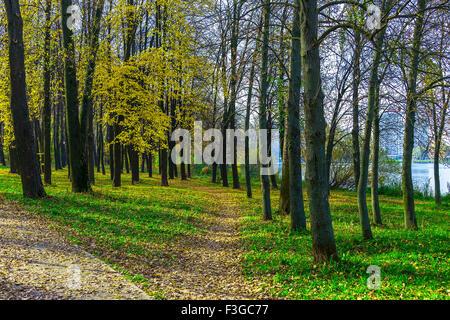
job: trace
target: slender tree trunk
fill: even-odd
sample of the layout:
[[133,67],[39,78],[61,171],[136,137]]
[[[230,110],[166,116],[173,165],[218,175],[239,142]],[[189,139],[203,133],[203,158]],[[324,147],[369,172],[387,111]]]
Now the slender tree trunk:
[[212,183],[217,183],[217,163],[214,162],[212,165]]
[[61,154],[59,140],[60,120],[59,122],[60,117],[59,113],[60,107],[60,103],[58,102],[54,107],[54,112],[53,133],[53,145],[54,149],[55,165],[55,170],[59,170],[62,169],[61,160]]
[[[279,206],[280,214],[284,215],[288,215],[290,212],[290,197],[289,174],[289,157],[288,142],[287,117],[285,117],[285,126],[283,143],[283,147],[282,154],[283,152],[282,161],[282,173],[280,191],[280,199]],[[285,107],[286,111],[285,113],[287,114],[287,102]]]
[[141,171],[141,173],[145,173],[145,166],[147,161],[146,157],[147,159],[147,153],[143,152],[145,153],[142,153]]
[[43,65],[44,73],[44,81],[43,90],[44,94],[43,115],[43,124],[44,156],[44,183],[51,186],[51,108],[50,85],[51,76],[50,71],[50,44],[51,4],[51,0],[46,0],[45,9],[45,24],[44,47],[44,61]]
[[373,135],[374,135],[372,147],[372,175],[371,186],[372,208],[373,222],[377,225],[382,225],[382,221],[379,203],[378,191],[379,163],[379,149],[380,127],[380,99],[379,84],[376,90],[376,103],[374,112]]
[[[379,85],[378,76],[378,71],[382,55],[381,49],[383,46],[386,29],[385,27],[377,36],[376,45],[373,60],[369,84],[368,108],[365,127],[363,144],[361,152],[361,161],[360,174],[358,188],[358,204],[361,228],[363,239],[372,239],[373,237],[370,224],[370,220],[368,212],[366,194],[367,190],[370,153],[371,135],[374,115],[374,111],[376,106],[376,90]],[[383,9],[383,13],[388,12],[391,6],[392,0],[388,0]]]
[[147,156],[147,160],[148,176],[151,178],[153,175],[153,157],[152,152],[148,152]]
[[95,149],[94,138],[93,123],[94,113],[91,105],[88,123],[87,149],[88,161],[88,170],[90,182],[90,184],[94,185],[95,183]]
[[[128,148],[126,146],[122,146],[122,156],[123,156],[122,160],[124,164],[127,175],[128,174],[130,173],[130,163],[127,150]],[[122,167],[122,173],[123,171],[123,165]]]
[[114,137],[113,126],[112,126],[108,124],[107,127],[107,136],[109,147],[109,159],[110,173],[110,177],[112,181],[114,177],[114,145],[110,143],[112,143],[114,139]]
[[[261,75],[259,111],[259,124],[261,130],[267,130],[267,102],[268,80],[268,59],[269,41],[270,27],[271,5],[270,0],[264,0],[263,11],[264,18],[263,33],[262,52]],[[272,220],[272,215],[270,193],[270,183],[268,175],[262,174],[261,177],[261,181],[263,213],[263,220]]]
[[353,120],[352,135],[353,159],[353,169],[354,173],[355,189],[357,189],[359,183],[360,171],[360,157],[359,134],[359,96],[360,74],[360,67],[361,45],[361,36],[359,32],[355,30],[355,43],[356,45],[353,60],[353,78],[352,89],[353,93],[352,100],[352,116]]
[[4,136],[3,131],[3,122],[0,122],[0,163],[4,166],[6,166],[5,156],[4,152],[3,137]]
[[[230,41],[231,59],[231,77],[230,81],[231,97],[229,105],[229,129],[235,129],[236,121],[236,110],[237,88],[237,82],[238,78],[237,69],[237,55],[238,43],[240,16],[240,5],[238,5],[238,0],[233,0],[233,7],[232,32]],[[233,189],[239,189],[240,187],[237,160],[237,139],[233,137],[233,158],[234,160],[232,166]]]
[[[440,206],[441,203],[440,178],[439,169],[439,165],[441,146],[442,138],[446,122],[446,118],[448,110],[448,104],[449,100],[446,96],[446,89],[444,81],[442,81],[441,92],[442,101],[443,105],[439,127],[437,122],[436,107],[434,105],[433,112],[433,117],[435,137],[434,167],[435,193],[435,203]],[[443,77],[442,62],[440,62],[440,75],[442,79]],[[443,26],[442,30],[443,36],[445,31],[445,27]],[[443,44],[441,41],[441,52],[443,52]]]
[[289,163],[288,167],[289,173],[289,193],[291,222],[291,230],[299,230],[306,229],[306,219],[303,200],[302,179],[301,152],[300,106],[301,68],[301,60],[300,55],[301,49],[300,34],[300,1],[296,0],[294,11],[292,35],[291,64],[291,73],[289,83],[289,94],[287,108],[287,129],[288,133],[287,138],[288,159]]
[[[268,112],[269,118],[268,122],[268,126],[269,130],[267,132],[268,150],[268,154],[271,155],[272,153],[272,119],[271,112]],[[273,190],[279,190],[276,178],[276,174],[270,174],[269,177],[270,182]],[[273,165],[273,159],[271,159],[270,165]]]
[[[245,131],[248,132],[250,125],[250,117],[251,107],[253,95],[253,89],[255,74],[256,65],[258,56],[260,35],[261,33],[259,29],[257,39],[258,39],[255,50],[253,54],[252,66],[250,72],[248,93],[247,100],[245,122]],[[250,166],[249,161],[250,163],[249,144],[249,138],[246,134],[245,141],[245,171],[246,187],[247,197],[252,198],[251,178],[250,173]]]
[[338,257],[328,199],[328,186],[325,155],[326,125],[324,116],[323,101],[324,95],[321,88],[320,59],[318,46],[316,45],[318,24],[317,3],[311,0],[301,0],[300,10],[301,24],[301,58],[304,88],[305,120],[306,160],[307,167],[306,174],[306,182],[308,194],[311,226],[313,254],[315,262],[327,262],[332,259],[337,261]]
[[426,6],[426,0],[418,0],[418,9],[414,32],[411,62],[411,67],[408,78],[407,99],[406,115],[404,137],[402,172],[402,182],[404,209],[405,229],[417,229],[418,227],[415,213],[414,196],[414,192],[412,176],[412,154],[414,146],[414,132],[416,113],[416,96],[417,78],[420,55],[421,41],[423,34],[424,11]]
[[140,178],[139,175],[139,153],[130,146],[129,145],[128,150],[129,159],[132,175],[132,184],[136,184],[139,183]]
[[29,198],[40,198],[46,196],[39,171],[39,164],[37,156],[37,151],[32,126],[29,117],[29,111],[26,99],[27,92],[26,87],[23,36],[23,23],[18,0],[4,0],[8,23],[9,51],[9,58],[11,89],[10,95],[11,110],[15,140],[17,154],[21,156],[21,161],[18,161],[19,171],[21,176],[23,196]]
[[181,181],[182,180],[187,180],[186,167],[185,163],[183,161],[180,166]]
[[88,161],[84,143],[82,129],[79,118],[78,88],[76,72],[75,47],[72,31],[68,27],[67,20],[69,16],[68,9],[72,2],[71,0],[61,0],[61,5],[62,27],[63,32],[65,77],[65,96],[66,100],[68,139],[70,168],[71,172],[72,188],[72,192],[86,192],[90,190],[88,171]]
[[61,138],[60,142],[61,158],[61,162],[62,168],[65,168],[68,164],[68,157],[67,150],[66,145],[67,147],[67,130],[63,105],[62,103],[61,105],[61,117],[60,121],[61,125]]
[[166,149],[162,149],[161,152],[160,164],[161,166],[161,186],[168,186],[168,175],[167,177],[168,171],[168,154]]

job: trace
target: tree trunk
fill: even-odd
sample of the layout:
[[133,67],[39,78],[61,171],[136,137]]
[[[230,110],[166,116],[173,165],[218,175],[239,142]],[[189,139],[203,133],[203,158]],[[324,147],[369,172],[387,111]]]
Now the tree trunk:
[[76,73],[75,46],[72,32],[68,27],[67,20],[70,14],[67,11],[72,2],[71,0],[61,0],[61,11],[64,49],[65,97],[66,101],[68,138],[69,156],[70,168],[71,172],[72,188],[72,192],[86,192],[90,190],[88,171],[88,161],[85,146],[83,139],[82,126],[79,119],[78,86]]
[[[231,58],[231,76],[230,83],[231,97],[229,105],[229,129],[235,129],[236,123],[236,110],[237,88],[237,82],[238,78],[237,69],[237,55],[238,43],[240,16],[240,5],[238,5],[238,0],[233,0],[233,14],[231,36],[230,42]],[[232,164],[233,189],[239,189],[240,187],[237,160],[237,152],[236,148],[237,144],[237,139],[233,138],[232,144],[234,145],[233,150],[233,158],[234,160]]]
[[[289,174],[289,159],[288,142],[287,117],[285,117],[285,124],[283,149],[282,152],[283,153],[282,160],[282,174],[280,190],[280,199],[279,206],[280,214],[284,215],[288,215],[290,212],[290,197]],[[286,105],[286,115],[287,113],[287,103]]]
[[299,230],[306,229],[306,218],[304,208],[302,184],[301,147],[300,110],[301,66],[301,60],[300,55],[301,51],[300,32],[300,1],[296,0],[293,21],[292,38],[291,61],[291,74],[289,82],[289,94],[287,108],[287,129],[288,133],[287,138],[288,159],[289,163],[288,167],[289,173],[289,192],[291,223],[291,230]]
[[412,154],[414,146],[414,132],[416,113],[416,94],[418,67],[420,58],[420,50],[423,31],[424,12],[426,5],[426,0],[418,0],[418,9],[414,32],[411,62],[411,67],[408,78],[407,99],[406,115],[404,137],[402,172],[402,182],[404,209],[405,229],[417,229],[418,227],[415,213],[414,196],[414,192],[412,176]]
[[55,166],[55,170],[59,170],[62,169],[61,160],[61,155],[59,139],[60,140],[59,134],[60,126],[60,105],[62,105],[58,102],[54,107],[54,112],[53,133],[53,144],[54,150]]
[[8,23],[9,49],[9,58],[11,89],[10,95],[11,109],[17,156],[19,154],[22,160],[17,162],[21,176],[23,196],[29,198],[40,198],[46,196],[39,171],[39,164],[37,156],[37,149],[35,144],[35,140],[31,123],[29,119],[29,111],[26,98],[27,94],[26,86],[24,56],[23,33],[23,23],[18,0],[4,0]]
[[[116,141],[113,145],[113,162],[110,164],[113,175],[113,186],[116,187],[120,187],[121,185],[122,162],[122,147],[120,143],[121,142]],[[119,123],[115,123],[113,127],[114,136],[114,140],[120,134],[121,128],[120,124]]]
[[44,94],[43,115],[43,124],[44,156],[44,183],[51,186],[51,115],[51,111],[50,82],[51,78],[50,69],[50,39],[51,7],[51,0],[46,0],[45,9],[45,24],[44,47],[44,56],[43,69],[44,73],[43,77],[44,79],[43,90]]
[[168,158],[167,150],[162,148],[161,153],[160,163],[161,167],[161,186],[168,186],[168,178],[167,174]]
[[357,189],[359,183],[360,171],[360,157],[359,134],[359,95],[360,73],[360,67],[361,45],[361,36],[359,32],[355,30],[355,43],[356,45],[353,60],[353,78],[352,89],[353,93],[352,100],[352,115],[353,119],[352,136],[353,157],[355,189]]
[[[368,109],[367,113],[363,144],[361,152],[361,161],[360,174],[358,188],[358,204],[361,228],[363,239],[372,239],[373,235],[371,229],[369,216],[368,212],[366,195],[367,189],[369,164],[370,158],[370,153],[371,135],[374,115],[374,111],[376,106],[376,92],[378,85],[378,71],[382,55],[381,49],[383,46],[386,29],[386,27],[377,34],[376,44],[369,83]],[[388,0],[388,2],[383,9],[383,13],[388,12],[391,6],[392,0]]]
[[10,169],[10,173],[16,174],[19,173],[18,168],[18,164],[17,153],[15,145],[15,142],[12,142],[9,148],[9,155]]
[[[245,122],[245,131],[248,132],[250,125],[250,119],[251,107],[253,95],[253,88],[254,84],[255,72],[258,56],[259,49],[260,45],[259,46],[261,35],[261,30],[259,27],[256,46],[253,56],[251,68],[250,72],[248,93],[247,100]],[[249,161],[250,163],[249,144],[249,138],[246,134],[245,141],[245,171],[246,187],[247,197],[252,198],[251,178],[250,171],[250,166]]]
[[328,198],[328,186],[325,155],[326,126],[323,107],[323,100],[324,96],[321,87],[320,62],[319,49],[316,44],[318,23],[317,5],[316,1],[308,0],[301,0],[300,13],[301,19],[301,58],[304,88],[305,118],[306,162],[307,166],[306,175],[306,182],[308,194],[311,224],[313,254],[315,263],[327,262],[331,259],[338,260],[338,256],[334,236]]
[[147,157],[147,164],[148,172],[148,176],[151,178],[153,174],[153,157],[152,152],[148,152]]
[[379,84],[376,90],[376,103],[374,112],[373,135],[374,135],[372,147],[372,175],[371,186],[372,208],[373,222],[377,225],[382,225],[382,221],[379,203],[378,191],[379,163],[379,149],[380,127],[380,101]]
[[147,153],[142,153],[141,171],[141,173],[145,173],[145,167],[147,160]]
[[108,124],[107,127],[107,139],[109,146],[109,159],[110,173],[110,177],[112,181],[114,178],[114,153],[114,145],[110,143],[112,143],[114,139],[114,134],[113,130],[114,130],[113,126],[112,126]]
[[[269,43],[270,25],[271,7],[270,0],[264,0],[263,11],[264,18],[262,54],[260,94],[259,111],[259,126],[261,130],[267,130],[267,102],[268,80],[268,57]],[[261,177],[261,181],[263,213],[263,220],[272,220],[272,215],[270,193],[270,183],[268,175],[262,173]]]
[[3,122],[0,122],[0,163],[4,166],[6,166],[5,155],[4,150],[3,139],[4,135],[3,130]]
[[217,183],[217,164],[215,161],[212,165],[212,183]]
[[129,145],[128,150],[129,159],[132,175],[132,184],[136,184],[139,183],[139,153],[130,146]]

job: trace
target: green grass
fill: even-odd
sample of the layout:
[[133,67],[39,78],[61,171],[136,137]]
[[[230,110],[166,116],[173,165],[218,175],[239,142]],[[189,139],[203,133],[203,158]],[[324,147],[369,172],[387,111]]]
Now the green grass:
[[[373,228],[375,240],[365,242],[361,240],[356,196],[354,192],[339,190],[331,192],[330,202],[336,239],[341,262],[327,265],[314,265],[311,256],[311,236],[309,232],[293,233],[289,232],[289,217],[274,214],[274,221],[262,222],[260,191],[258,181],[254,181],[254,199],[247,200],[244,190],[228,190],[241,205],[243,214],[242,225],[243,264],[246,277],[262,277],[268,285],[265,289],[276,297],[291,299],[448,299],[450,271],[449,262],[449,225],[450,202],[447,196],[441,207],[437,207],[430,198],[416,201],[417,216],[420,229],[416,231],[403,231],[403,211],[401,198],[394,195],[380,197],[382,215],[385,226]],[[210,186],[209,177],[204,176],[195,178],[189,183],[178,183],[167,188],[160,188],[158,177],[149,179],[142,175],[142,183],[131,186],[129,175],[124,175],[122,188],[113,188],[108,176],[96,175],[96,183],[91,194],[72,194],[66,170],[53,173],[53,186],[45,186],[49,197],[42,200],[22,199],[19,176],[8,173],[8,169],[0,168],[0,193],[8,200],[17,202],[34,212],[47,216],[55,228],[63,232],[67,238],[85,248],[113,266],[156,298],[164,298],[164,292],[154,292],[149,284],[151,264],[169,264],[175,257],[170,251],[187,237],[203,233],[210,213],[208,194],[188,188],[190,183]],[[378,265],[381,269],[382,290],[369,290],[366,285],[368,276],[366,272],[368,265]],[[278,191],[272,191],[273,211],[278,211]]]
[[[416,211],[419,227],[419,231],[407,231],[403,229],[403,210],[401,198],[381,196],[380,203],[384,227],[372,227],[375,239],[370,241],[361,241],[356,192],[338,190],[331,193],[330,203],[337,246],[341,262],[324,265],[314,265],[311,254],[311,236],[309,232],[293,233],[289,231],[290,217],[275,215],[272,222],[262,222],[261,199],[257,192],[255,199],[247,201],[241,192],[235,192],[236,201],[240,201],[246,214],[242,228],[245,250],[244,258],[245,270],[248,276],[261,276],[273,285],[268,289],[277,297],[291,299],[446,299],[450,298],[449,282],[450,276],[449,255],[450,200],[446,197],[441,207],[437,207],[432,200],[416,200]],[[368,290],[366,269],[371,265],[378,265],[381,269],[381,290]],[[278,192],[272,191],[272,204],[275,212],[278,208]],[[370,196],[368,204],[370,209]],[[309,212],[307,218],[309,224]]]
[[[204,232],[205,222],[210,214],[205,205],[205,200],[202,194],[181,186],[173,186],[166,188],[159,187],[159,179],[142,177],[142,182],[137,185],[131,185],[129,175],[123,175],[123,187],[113,188],[108,176],[96,175],[96,184],[93,188],[93,192],[88,194],[72,194],[66,170],[53,172],[52,177],[53,185],[45,187],[48,198],[41,200],[23,199],[19,175],[8,173],[8,169],[0,168],[0,195],[11,201],[15,201],[23,205],[29,210],[49,217],[55,228],[63,232],[68,239],[84,247],[121,271],[126,270],[129,277],[138,283],[145,286],[141,273],[146,273],[152,264],[169,264],[175,257],[169,248],[174,248],[186,237]],[[153,293],[149,287],[149,294],[161,297],[163,293],[157,292]]]

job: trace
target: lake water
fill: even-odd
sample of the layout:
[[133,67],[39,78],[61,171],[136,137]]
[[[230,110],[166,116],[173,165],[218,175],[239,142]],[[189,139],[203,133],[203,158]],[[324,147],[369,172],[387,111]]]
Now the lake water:
[[[413,179],[415,187],[424,188],[429,182],[429,187],[434,194],[434,163],[412,163],[412,171]],[[440,180],[441,194],[443,195],[449,193],[449,189],[448,184],[450,184],[450,167],[441,164],[439,172]]]
[[[416,189],[422,191],[428,187],[430,191],[434,194],[434,163],[412,163],[412,171],[414,187]],[[439,172],[440,176],[440,183],[441,195],[447,194],[450,192],[448,184],[450,184],[450,166],[446,166],[441,163]],[[396,178],[401,184],[401,165],[400,170]],[[282,167],[280,162],[279,167],[279,174],[281,178]]]

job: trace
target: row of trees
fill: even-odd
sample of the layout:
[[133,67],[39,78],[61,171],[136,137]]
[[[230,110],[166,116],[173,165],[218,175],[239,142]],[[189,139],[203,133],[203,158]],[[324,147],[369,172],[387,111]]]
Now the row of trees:
[[[16,165],[22,178],[25,197],[44,197],[37,149],[42,160],[45,184],[51,184],[52,145],[56,170],[68,163],[73,192],[88,192],[94,181],[95,166],[106,175],[105,164],[110,164],[112,184],[120,188],[123,166],[129,163],[133,183],[138,183],[140,159],[152,174],[152,162],[157,158],[163,187],[179,174],[185,180],[190,173],[190,165],[182,163],[179,169],[168,156],[175,145],[169,138],[176,128],[191,128],[194,119],[203,120],[210,128],[227,129],[244,128],[277,129],[282,151],[283,170],[280,188],[280,213],[291,215],[291,229],[300,230],[307,228],[302,187],[302,158],[306,163],[305,177],[309,208],[314,258],[318,262],[338,259],[328,198],[330,189],[332,159],[337,146],[352,139],[353,184],[357,190],[362,237],[372,239],[371,223],[382,224],[378,190],[381,120],[394,111],[404,118],[404,138],[402,178],[406,229],[417,229],[411,168],[417,114],[430,114],[432,120],[436,149],[440,150],[444,138],[448,133],[448,32],[448,1],[390,0],[374,1],[381,11],[380,26],[367,28],[369,1],[313,1],[303,0],[269,1],[224,0],[187,2],[183,1],[87,0],[80,3],[82,15],[78,30],[70,27],[72,0],[51,1],[27,0],[24,11],[24,43],[22,39],[22,22],[18,0],[5,1],[9,45],[2,40],[0,50],[9,50],[9,62],[1,60],[0,68],[11,75],[0,80],[0,120],[4,147],[9,150],[12,171]],[[275,175],[261,176],[263,219],[272,219],[270,188],[278,188]],[[218,182],[218,173],[223,186],[229,187],[228,165],[212,164],[212,182]],[[252,197],[249,157],[249,142],[246,138],[245,173],[247,196]],[[440,203],[439,184],[439,152],[435,152],[436,201]],[[232,188],[240,188],[238,166],[231,165]],[[370,176],[373,219],[369,215],[366,196]],[[14,153],[21,154],[21,161],[14,161]],[[29,157],[24,163],[22,155]]]

